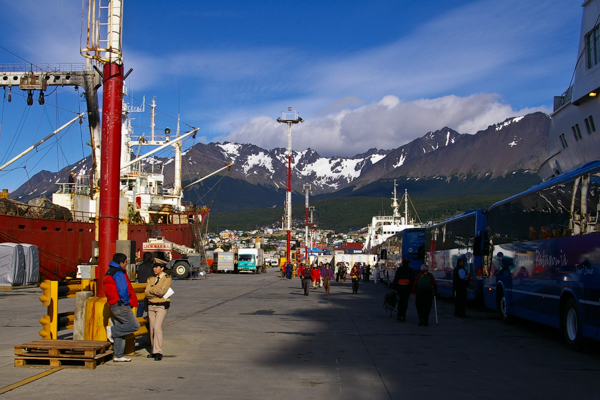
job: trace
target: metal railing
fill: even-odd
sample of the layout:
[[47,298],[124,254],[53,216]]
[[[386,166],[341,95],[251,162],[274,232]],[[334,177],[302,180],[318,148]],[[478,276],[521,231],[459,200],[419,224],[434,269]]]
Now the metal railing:
[[79,211],[71,211],[65,208],[46,207],[29,205],[25,203],[18,202],[0,198],[0,215],[6,215],[60,221],[86,221],[93,222],[95,217],[95,213]]
[[35,64],[23,63],[2,63],[0,66],[0,73],[29,72],[49,72],[47,73],[63,71],[85,71],[85,63],[39,63]]

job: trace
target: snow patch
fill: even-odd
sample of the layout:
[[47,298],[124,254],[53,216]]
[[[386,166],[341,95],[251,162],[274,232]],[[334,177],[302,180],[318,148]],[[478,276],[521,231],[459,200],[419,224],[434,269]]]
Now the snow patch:
[[500,124],[497,125],[495,130],[498,131],[499,131],[510,124],[515,123],[520,121],[525,117],[521,116],[520,117],[516,117],[511,119],[506,120],[504,123]]
[[403,153],[398,160],[398,162],[394,165],[393,166],[394,169],[399,167],[403,165],[406,159],[406,157]]
[[[243,171],[247,175],[250,170],[255,167],[263,167],[273,174],[275,172],[273,167],[272,160],[268,155],[263,152],[259,152],[258,154],[248,156],[247,160],[242,166]],[[256,171],[253,172],[256,173]]]

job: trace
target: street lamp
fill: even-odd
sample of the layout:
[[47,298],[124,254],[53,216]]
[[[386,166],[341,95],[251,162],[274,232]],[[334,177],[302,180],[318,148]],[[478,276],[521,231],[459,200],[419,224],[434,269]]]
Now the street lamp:
[[312,189],[310,184],[304,184],[303,186],[303,190],[305,193],[305,256],[308,263],[308,258],[309,236],[309,194],[311,190]]
[[282,116],[276,120],[280,123],[286,123],[288,126],[288,145],[287,149],[288,163],[287,181],[286,204],[286,226],[287,234],[286,259],[288,263],[290,263],[291,247],[291,233],[292,211],[291,186],[291,171],[292,163],[291,165],[292,155],[292,125],[303,122],[303,119],[298,116],[298,111],[292,110],[292,107],[288,107],[287,111],[282,111]]

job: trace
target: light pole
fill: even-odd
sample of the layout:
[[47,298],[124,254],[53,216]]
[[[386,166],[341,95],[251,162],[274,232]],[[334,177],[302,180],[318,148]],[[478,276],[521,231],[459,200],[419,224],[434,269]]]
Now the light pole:
[[313,217],[314,211],[317,209],[313,206],[312,206],[307,209],[310,211],[310,217],[311,237],[311,247],[315,247],[316,243],[315,242],[315,233],[313,221]]
[[292,107],[288,107],[287,111],[282,111],[282,116],[276,120],[280,123],[286,123],[288,126],[288,145],[287,149],[288,163],[287,184],[286,203],[286,225],[287,235],[286,258],[287,262],[290,263],[291,247],[291,234],[292,212],[291,185],[291,171],[292,163],[291,165],[292,155],[292,125],[303,122],[303,119],[298,116],[298,111],[292,110]]
[[308,264],[308,258],[309,236],[309,194],[311,190],[311,185],[309,184],[304,184],[303,186],[303,190],[305,193],[305,258]]

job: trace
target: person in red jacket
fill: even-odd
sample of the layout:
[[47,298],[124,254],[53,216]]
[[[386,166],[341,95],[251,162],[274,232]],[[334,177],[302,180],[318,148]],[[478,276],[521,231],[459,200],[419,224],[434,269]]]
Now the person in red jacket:
[[321,276],[321,274],[319,268],[317,268],[317,266],[313,264],[312,269],[311,267],[310,273],[313,285],[313,289],[317,289],[318,288]]
[[130,362],[131,359],[124,357],[125,343],[125,337],[139,329],[140,325],[131,308],[138,308],[138,303],[136,294],[126,273],[127,259],[127,255],[120,253],[113,254],[113,259],[109,264],[109,269],[103,278],[104,290],[112,313],[114,325],[106,327],[107,335],[107,339],[114,344],[113,362]]
[[417,275],[414,281],[412,291],[419,318],[418,326],[428,326],[428,320],[432,305],[433,296],[437,295],[437,291],[438,289],[437,284],[432,274],[428,272],[429,268],[425,263],[421,267],[422,272]]

